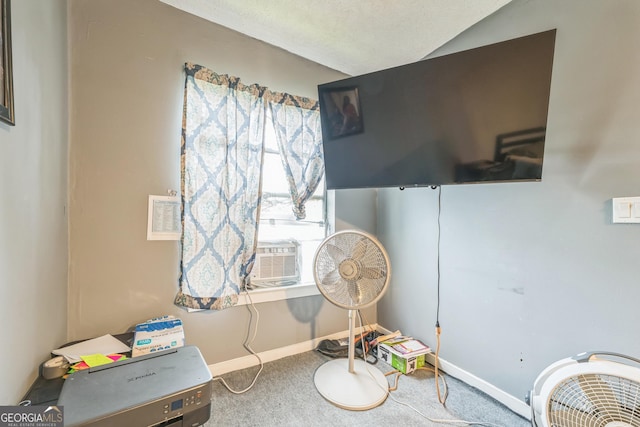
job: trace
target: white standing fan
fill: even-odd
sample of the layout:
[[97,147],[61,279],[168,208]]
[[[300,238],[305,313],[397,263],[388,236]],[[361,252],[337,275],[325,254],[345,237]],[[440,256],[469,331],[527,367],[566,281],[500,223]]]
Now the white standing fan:
[[366,362],[359,359],[355,361],[355,311],[373,305],[381,298],[389,283],[391,270],[388,256],[379,241],[370,235],[359,231],[341,231],[330,236],[321,243],[315,254],[313,267],[316,285],[327,300],[339,307],[349,310],[349,337],[348,358],[337,359],[327,362],[318,368],[314,376],[314,382],[317,389],[324,398],[341,408],[353,410],[366,410],[377,406],[384,402],[388,394],[388,381],[379,369],[369,369]]
[[532,425],[543,427],[640,427],[640,360],[619,354],[606,352],[580,353],[574,357],[561,360],[552,364],[537,377],[530,395],[530,403],[532,411]]

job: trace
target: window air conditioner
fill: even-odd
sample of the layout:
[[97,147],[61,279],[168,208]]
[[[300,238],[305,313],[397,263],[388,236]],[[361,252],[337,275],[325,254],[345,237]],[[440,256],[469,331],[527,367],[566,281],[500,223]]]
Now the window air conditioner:
[[299,256],[299,244],[295,241],[280,241],[276,242],[262,242],[258,244],[256,255],[256,261],[250,274],[251,284],[258,284],[268,282],[298,282],[300,279]]

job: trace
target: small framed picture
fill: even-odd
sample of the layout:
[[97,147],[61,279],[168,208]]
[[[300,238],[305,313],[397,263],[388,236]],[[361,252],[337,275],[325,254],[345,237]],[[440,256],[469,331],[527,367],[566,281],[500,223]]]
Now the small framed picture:
[[346,87],[344,88],[336,88],[322,89],[320,99],[320,109],[323,126],[329,138],[334,139],[363,132],[364,130],[358,87]]
[[1,52],[0,65],[0,120],[15,126],[14,113],[13,77],[12,62],[11,31],[11,13],[10,0],[0,0],[0,48]]

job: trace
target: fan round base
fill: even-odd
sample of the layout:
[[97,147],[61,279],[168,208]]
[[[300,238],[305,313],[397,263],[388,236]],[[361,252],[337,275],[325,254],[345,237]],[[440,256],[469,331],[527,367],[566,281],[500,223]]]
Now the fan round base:
[[369,367],[367,363],[359,359],[354,360],[354,372],[349,372],[349,359],[336,359],[325,363],[316,370],[314,377],[314,382],[317,390],[323,397],[340,408],[351,410],[366,410],[371,409],[383,403],[388,395],[388,382],[383,373],[375,367]]

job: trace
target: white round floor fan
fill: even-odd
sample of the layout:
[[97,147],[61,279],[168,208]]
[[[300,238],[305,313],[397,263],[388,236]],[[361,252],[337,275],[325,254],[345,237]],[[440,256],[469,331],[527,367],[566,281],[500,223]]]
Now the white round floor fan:
[[561,360],[549,366],[537,377],[530,395],[530,403],[532,411],[532,425],[543,427],[640,427],[640,360],[620,354],[607,352],[589,352]]
[[383,373],[376,368],[369,369],[366,362],[355,358],[355,311],[373,305],[382,297],[389,283],[391,270],[388,255],[379,241],[367,233],[349,230],[335,233],[324,240],[317,249],[314,259],[314,276],[317,287],[326,299],[337,306],[349,310],[349,339],[348,358],[328,361],[317,369],[314,376],[314,382],[318,391],[325,399],[342,408],[353,410],[366,410],[377,406],[384,402],[388,394],[388,382]]

